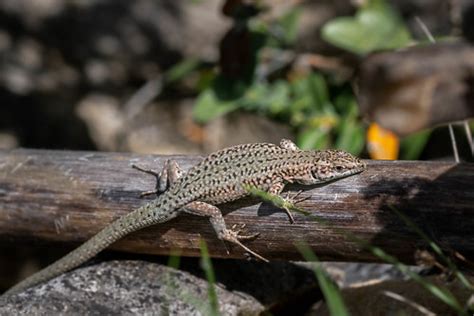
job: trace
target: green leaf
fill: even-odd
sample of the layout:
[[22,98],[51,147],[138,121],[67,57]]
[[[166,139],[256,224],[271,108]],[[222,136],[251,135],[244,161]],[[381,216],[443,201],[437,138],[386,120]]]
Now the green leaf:
[[240,106],[248,110],[256,110],[271,115],[277,115],[287,109],[290,102],[290,90],[287,82],[279,80],[271,84],[265,82],[261,82],[253,84],[239,103]]
[[290,107],[290,111],[292,114],[296,114],[300,112],[306,111],[310,111],[312,107],[312,103],[313,101],[310,94],[308,90],[307,78],[306,77],[302,78],[298,78],[290,83],[290,92],[293,97],[293,101]]
[[361,9],[356,13],[355,17],[341,17],[333,19],[324,25],[322,31],[322,36],[324,40],[336,46],[347,50],[357,54],[363,55],[377,50],[401,48],[409,44],[411,40],[411,36],[399,17],[387,6],[381,5],[373,5]]
[[268,107],[271,114],[275,115],[280,113],[287,109],[290,102],[290,89],[288,83],[284,81],[279,80],[274,83],[271,88],[270,93],[267,97]]
[[308,116],[321,115],[325,115],[334,113],[334,108],[329,99],[329,93],[325,78],[321,75],[317,73],[312,73],[306,76],[296,79],[290,83],[290,92],[293,101],[288,108],[289,110],[292,124],[296,126],[300,125]]
[[297,137],[297,142],[298,146],[302,149],[323,149],[328,147],[329,141],[329,134],[326,130],[316,128],[312,129],[308,129],[300,133]]
[[341,111],[341,117],[343,117],[339,124],[337,137],[335,143],[335,147],[349,152],[355,155],[359,155],[363,150],[365,143],[365,130],[362,124],[358,118],[358,108],[353,95],[342,97],[345,95],[341,94],[341,97],[335,101]]
[[431,134],[431,130],[424,130],[426,131],[419,132],[406,137],[401,141],[400,146],[400,159],[405,160],[414,160],[418,159],[422,152]]
[[279,18],[277,25],[278,29],[276,30],[280,33],[278,37],[285,43],[283,44],[289,45],[295,42],[297,37],[298,31],[298,25],[299,27],[298,21],[301,14],[301,9],[297,7],[294,7]]
[[199,123],[207,123],[209,121],[239,108],[239,101],[247,90],[248,86],[248,83],[242,80],[234,80],[226,78],[222,76],[217,76],[214,80],[209,88],[204,90],[197,98],[193,111],[193,118]]
[[270,88],[268,83],[264,82],[257,82],[251,85],[240,102],[240,106],[248,110],[260,110],[264,109],[268,106],[265,101],[266,98],[269,93]]
[[344,150],[355,155],[359,155],[362,150],[363,150],[365,141],[365,131],[361,124],[357,121],[353,119],[344,119],[339,128],[339,134],[336,140],[335,145],[336,148]]
[[202,92],[197,99],[195,105],[193,109],[193,116],[195,120],[199,123],[206,123],[216,118],[232,111],[238,108],[237,102],[233,101],[228,101],[222,100],[216,95],[215,91],[212,87]]
[[212,86],[212,84],[217,76],[216,72],[211,69],[204,69],[200,71],[199,70],[198,77],[195,87],[196,90],[201,92],[206,89]]
[[352,91],[343,90],[343,91],[337,94],[334,99],[334,106],[338,113],[347,118],[357,119],[359,114],[358,106]]
[[185,76],[197,69],[201,64],[201,63],[198,59],[190,58],[182,61],[176,64],[169,69],[166,73],[165,77],[167,82],[170,83],[177,81],[181,79]]
[[317,112],[333,112],[333,107],[330,102],[328,88],[325,80],[323,76],[317,73],[311,73],[307,78],[307,83],[308,87],[307,88],[308,92],[312,99],[313,103],[313,107],[315,107]]

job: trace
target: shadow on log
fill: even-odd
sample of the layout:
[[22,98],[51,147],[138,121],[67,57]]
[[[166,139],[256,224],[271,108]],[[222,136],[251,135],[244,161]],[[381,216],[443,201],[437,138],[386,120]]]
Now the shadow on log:
[[[244,224],[248,233],[260,232],[260,237],[246,243],[249,247],[266,257],[276,259],[302,259],[293,243],[304,240],[309,244],[322,260],[353,261],[379,261],[340,233],[339,228],[369,241],[406,262],[413,262],[415,250],[425,247],[425,243],[405,225],[388,206],[393,206],[407,215],[442,246],[455,250],[472,259],[474,253],[474,164],[457,164],[445,162],[370,161],[367,172],[316,188],[290,186],[289,190],[306,190],[302,195],[311,197],[298,205],[313,214],[331,222],[334,229],[319,224],[300,214],[295,214],[296,224],[290,224],[285,213],[272,206],[253,199],[245,199],[221,206],[228,226]],[[165,161],[172,157],[132,154],[34,150],[0,151],[0,242],[6,245],[24,245],[51,246],[58,243],[76,245],[83,242],[114,220],[148,201],[139,197],[140,193],[154,188],[154,179],[131,168],[132,163],[159,170]],[[110,247],[117,250],[150,254],[169,254],[172,249],[179,249],[182,256],[199,256],[199,238],[206,240],[212,257],[242,258],[246,255],[238,247],[232,247],[228,255],[223,243],[217,239],[210,224],[203,218],[184,214],[170,222],[150,227],[130,235]],[[186,169],[198,162],[200,157],[173,156]]]

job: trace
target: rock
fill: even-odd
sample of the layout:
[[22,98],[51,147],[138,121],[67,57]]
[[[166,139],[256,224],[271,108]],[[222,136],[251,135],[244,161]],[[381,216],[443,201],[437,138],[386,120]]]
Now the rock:
[[[345,304],[348,310],[350,315],[427,315],[457,315],[456,311],[432,294],[416,281],[412,280],[389,280],[372,284],[342,289],[341,293]],[[446,282],[439,277],[429,277],[425,279],[434,285],[448,289],[463,307],[467,304],[469,297],[473,292],[457,281]],[[330,315],[329,311],[326,304],[315,304],[311,311],[306,314],[307,316],[316,315]]]
[[[213,260],[213,266],[216,280],[219,284],[223,284],[227,289],[245,293],[253,297],[266,306],[272,314],[285,315],[280,310],[289,307],[293,313],[300,309],[308,308],[315,300],[320,299],[318,285],[313,271],[304,266],[301,266],[293,262],[279,261],[273,261],[266,263],[255,261],[231,260]],[[203,272],[192,260],[184,260],[179,268],[189,272],[199,277],[203,278]]]
[[[210,312],[208,292],[208,282],[191,274],[158,264],[141,261],[110,261],[94,265],[83,267],[64,274],[48,282],[29,289],[21,293],[0,298],[0,315],[130,315],[134,314],[145,315],[208,315]],[[219,307],[220,315],[259,315],[265,308],[255,299],[242,293],[227,290],[219,285],[215,286]]]
[[[339,262],[322,262],[321,266],[336,283],[341,288],[358,287],[365,285],[377,283],[388,280],[407,280],[408,276],[399,271],[395,266],[390,264],[376,263]],[[415,266],[407,266],[407,268],[414,273],[420,273],[423,271],[423,267]],[[303,263],[310,268],[318,263],[307,263]]]

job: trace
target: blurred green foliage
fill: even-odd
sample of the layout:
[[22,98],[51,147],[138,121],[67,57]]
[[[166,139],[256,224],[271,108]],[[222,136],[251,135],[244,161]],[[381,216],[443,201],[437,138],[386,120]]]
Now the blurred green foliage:
[[[364,55],[379,50],[400,48],[409,45],[413,40],[408,30],[398,15],[382,0],[377,0],[373,1],[369,1],[366,6],[361,7],[354,17],[338,17],[326,23],[322,30],[322,37],[328,42],[338,47],[360,55]],[[431,134],[431,130],[427,130],[413,134],[401,140],[399,158],[406,160],[413,160],[419,158]]]
[[[314,71],[292,74],[291,79],[288,72],[278,73],[279,67],[276,55],[282,53],[293,45],[297,34],[300,9],[295,8],[271,23],[265,23],[256,19],[247,25],[252,38],[257,38],[261,41],[261,45],[252,45],[258,50],[268,48],[276,59],[268,62],[268,54],[264,58],[256,53],[257,59],[251,80],[237,79],[232,79],[216,72],[214,77],[207,86],[202,89],[196,101],[193,114],[196,121],[204,123],[236,110],[243,110],[255,112],[289,124],[295,132],[298,145],[305,149],[334,147],[346,150],[357,155],[364,149],[364,128],[358,117],[357,105],[347,82],[331,84],[329,76]],[[265,70],[273,67],[278,70],[265,75],[261,75]],[[282,62],[281,69],[289,66]],[[334,94],[331,90],[338,90]]]
[[[191,70],[198,73],[197,88],[199,94],[192,114],[198,123],[206,123],[216,118],[237,110],[251,111],[288,124],[295,132],[297,144],[302,148],[309,149],[339,148],[358,155],[364,150],[365,140],[365,127],[359,116],[357,104],[349,82],[342,82],[335,79],[333,75],[312,70],[296,71],[293,66],[296,55],[292,50],[296,40],[301,12],[301,8],[295,7],[276,20],[266,21],[257,17],[236,20],[235,29],[227,33],[227,43],[237,42],[224,53],[236,51],[234,55],[223,59],[228,63],[234,63],[232,70],[246,69],[240,76],[227,75],[221,59],[221,71],[211,68],[200,67],[196,60],[187,60],[177,65],[169,71],[169,81],[185,77]],[[373,0],[358,9],[354,17],[338,17],[327,22],[322,29],[322,38],[333,45],[358,55],[363,55],[379,50],[401,48],[412,42],[411,36],[400,18],[383,0]],[[429,132],[425,132],[402,141],[401,156],[406,159],[414,159],[418,158],[429,136]],[[288,53],[292,56],[288,59],[280,58]],[[236,34],[232,39],[232,32]]]
[[[324,296],[327,307],[329,311],[330,315],[339,316],[348,316],[350,315],[346,306],[343,299],[341,292],[338,287],[335,283],[322,267],[318,264],[319,265],[313,265],[313,270],[318,281],[319,286]],[[311,262],[316,262],[320,263],[319,258],[315,254],[311,248],[305,243],[301,243],[297,245],[298,250],[302,253],[305,260]]]
[[403,138],[400,144],[400,159],[409,160],[416,160],[421,154],[431,134],[431,130],[427,130],[418,132]]
[[338,17],[326,23],[322,30],[322,37],[329,43],[357,54],[363,55],[377,50],[388,49],[396,49],[408,45],[412,40],[410,33],[403,23],[403,22],[384,1],[370,1],[358,11],[354,17]]

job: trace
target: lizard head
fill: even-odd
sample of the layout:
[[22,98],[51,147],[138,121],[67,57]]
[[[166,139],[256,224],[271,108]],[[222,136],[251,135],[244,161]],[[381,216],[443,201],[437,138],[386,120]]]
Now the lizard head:
[[326,150],[322,151],[310,151],[310,158],[308,162],[306,174],[302,177],[294,180],[299,183],[307,185],[324,183],[353,175],[361,172],[367,169],[365,162],[354,156],[342,150]]

